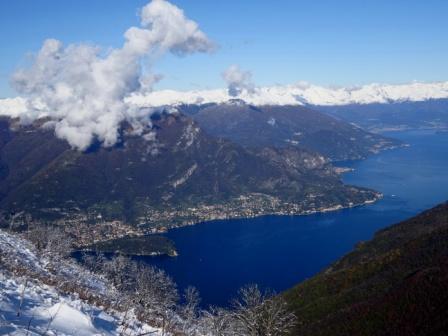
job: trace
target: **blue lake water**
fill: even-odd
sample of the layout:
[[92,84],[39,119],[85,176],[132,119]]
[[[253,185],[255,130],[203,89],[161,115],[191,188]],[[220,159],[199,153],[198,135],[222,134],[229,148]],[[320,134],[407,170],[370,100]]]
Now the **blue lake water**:
[[357,242],[372,238],[375,231],[407,218],[448,199],[448,132],[424,131],[388,132],[386,135],[403,140],[411,146],[380,153],[365,160],[344,164],[356,170],[343,176],[346,183],[373,188],[383,193],[385,197],[376,204],[328,213],[305,216],[266,216],[252,219],[222,220],[209,222],[170,231],[167,236],[175,242],[180,255],[175,258],[166,257],[146,258],[147,262],[163,268],[171,275],[181,289],[191,284],[200,290],[204,306],[211,304],[225,306],[243,284],[254,283],[277,291],[282,291],[315,274],[352,249]]

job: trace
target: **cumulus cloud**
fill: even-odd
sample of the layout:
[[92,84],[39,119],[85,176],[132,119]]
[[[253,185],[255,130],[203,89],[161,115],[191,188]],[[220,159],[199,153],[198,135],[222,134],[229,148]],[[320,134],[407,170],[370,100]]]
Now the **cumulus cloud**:
[[0,114],[21,118],[22,122],[29,122],[43,116],[50,117],[57,136],[68,141],[75,148],[84,150],[96,139],[102,142],[104,146],[111,146],[117,142],[119,135],[119,125],[125,120],[134,125],[136,130],[142,130],[149,121],[148,115],[153,112],[149,109],[140,109],[126,102],[126,98],[135,93],[148,92],[160,77],[150,72],[142,70],[142,60],[147,62],[169,52],[178,55],[185,55],[197,52],[207,52],[213,50],[213,45],[195,22],[187,18],[182,10],[165,0],[154,0],[140,10],[141,27],[131,27],[124,34],[125,42],[122,48],[112,50],[106,53],[100,47],[84,44],[72,44],[65,47],[59,40],[47,39],[29,67],[17,71],[12,77],[11,83],[24,98],[17,98],[9,101],[0,108]]
[[232,97],[236,97],[240,95],[244,90],[250,93],[254,91],[254,85],[252,82],[252,73],[249,71],[244,71],[237,65],[230,65],[222,74],[222,76],[226,83],[227,83],[228,95]]
[[7,116],[12,118],[16,118],[22,115],[27,112],[27,101],[24,99],[20,97],[15,97],[17,98],[8,98],[0,100],[0,115]]

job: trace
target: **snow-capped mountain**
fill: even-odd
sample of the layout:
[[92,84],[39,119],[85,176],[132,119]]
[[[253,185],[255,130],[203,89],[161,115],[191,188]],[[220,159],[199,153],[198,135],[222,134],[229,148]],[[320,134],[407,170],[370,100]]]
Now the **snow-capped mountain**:
[[[249,104],[256,105],[318,105],[322,106],[358,104],[387,103],[409,101],[414,102],[427,100],[448,98],[448,82],[436,82],[432,83],[414,82],[406,84],[393,85],[387,84],[371,84],[355,87],[327,87],[301,82],[296,84],[279,86],[260,87],[249,90],[243,90],[238,97],[231,96],[225,88],[219,89],[186,91],[164,90],[159,90],[146,93],[134,93],[124,99],[129,106],[148,107],[188,104],[225,103],[236,98],[240,99]],[[27,99],[20,97],[0,99],[0,115],[15,117],[22,116],[27,110]]]
[[[237,104],[241,105],[248,104],[254,106],[311,106],[315,109],[332,114],[335,111],[327,111],[326,108],[351,106],[362,107],[377,104],[395,107],[396,103],[429,103],[446,100],[448,96],[448,82],[429,83],[415,82],[407,84],[395,85],[371,84],[358,87],[324,87],[301,82],[293,85],[262,87],[250,87],[239,90],[237,95],[232,91],[225,88],[209,90],[187,91],[162,90],[154,91],[136,91],[125,96],[117,98],[117,102],[126,112],[92,114],[89,108],[87,113],[81,113],[77,105],[72,105],[70,97],[57,98],[55,105],[36,96],[20,96],[13,98],[0,99],[0,116],[19,118],[22,124],[28,124],[38,119],[46,118],[50,121],[45,125],[54,129],[58,137],[67,140],[71,146],[83,150],[87,149],[95,137],[109,147],[117,143],[119,136],[119,129],[121,122],[125,121],[139,128],[146,127],[148,118],[157,110],[152,107],[161,107],[185,105],[194,106],[212,103],[233,105]],[[440,117],[432,118],[427,115],[424,122],[440,123]],[[350,122],[359,123],[358,119],[346,118]],[[369,120],[375,118],[368,115],[364,116]]]
[[356,87],[326,87],[303,83],[292,85],[264,87],[255,88],[251,90],[243,90],[238,97],[229,96],[227,89],[221,89],[190,91],[161,90],[145,94],[133,94],[125,99],[129,104],[142,107],[183,104],[223,103],[235,98],[239,98],[252,105],[337,105],[360,104],[383,103],[409,101],[422,101],[432,99],[448,98],[448,82],[428,83],[414,82],[407,84],[394,85],[380,84],[372,84]]

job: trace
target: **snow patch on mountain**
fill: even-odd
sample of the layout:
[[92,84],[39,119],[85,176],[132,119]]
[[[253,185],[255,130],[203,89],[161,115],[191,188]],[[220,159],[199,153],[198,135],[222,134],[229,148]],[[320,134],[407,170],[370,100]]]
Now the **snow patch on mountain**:
[[[284,85],[246,89],[242,89],[237,97],[229,95],[228,89],[197,90],[191,91],[159,90],[146,93],[133,93],[123,98],[123,103],[130,109],[138,109],[185,104],[229,103],[242,102],[258,106],[267,105],[320,105],[324,106],[357,104],[390,103],[408,101],[423,101],[433,99],[441,99],[448,98],[448,82],[436,82],[432,83],[414,82],[406,84],[393,85],[387,84],[372,84],[356,87],[325,87],[302,82],[292,85]],[[24,121],[35,119],[36,115],[31,118],[27,115],[31,103],[36,110],[42,107],[38,103],[23,97],[0,99],[0,116],[6,116],[14,118],[20,118]],[[44,117],[48,115],[43,113],[36,118]]]
[[[238,97],[249,104],[256,105],[337,105],[383,103],[388,103],[406,101],[422,101],[432,99],[448,98],[448,82],[427,83],[419,82],[398,85],[380,84],[372,84],[356,87],[324,87],[301,82],[294,85],[290,85],[266,87],[260,87],[249,90],[242,90]],[[165,90],[156,91],[146,94],[132,94],[125,99],[129,105],[140,107],[151,107],[171,105],[186,104],[225,103],[236,97],[230,96],[227,89],[214,89],[210,90],[183,91]]]

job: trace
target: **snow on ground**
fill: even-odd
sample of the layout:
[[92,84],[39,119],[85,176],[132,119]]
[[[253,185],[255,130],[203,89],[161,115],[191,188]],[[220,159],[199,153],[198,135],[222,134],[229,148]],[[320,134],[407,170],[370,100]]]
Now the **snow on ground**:
[[34,246],[29,242],[14,235],[12,235],[0,229],[0,250],[3,254],[7,255],[10,260],[17,263],[31,271],[35,271],[41,273],[46,273],[44,264],[36,255]]
[[[136,335],[147,334],[156,336],[160,334],[158,330],[139,322],[132,313],[128,313],[125,320],[126,330],[123,330],[123,313],[117,312],[110,309],[106,312],[103,308],[87,303],[79,298],[76,289],[83,293],[90,293],[90,297],[106,298],[117,293],[102,278],[87,271],[71,259],[64,259],[52,260],[44,255],[38,254],[34,246],[28,241],[15,234],[0,230],[0,335],[76,335],[80,336],[101,335]],[[60,290],[56,286],[66,288],[70,286],[60,286],[70,284],[74,291],[69,292]]]
[[61,259],[57,260],[57,267],[54,266],[49,258],[38,254],[33,244],[27,240],[15,234],[11,234],[0,229],[0,254],[7,258],[10,268],[21,268],[25,270],[29,273],[33,273],[42,277],[57,279],[60,281],[75,282],[86,288],[94,291],[98,294],[104,294],[109,288],[102,278],[89,272],[70,259]]
[[86,303],[74,296],[61,295],[55,288],[33,281],[27,280],[23,277],[15,277],[4,271],[0,271],[0,335],[74,335],[81,336],[104,335],[136,335],[147,334],[156,336],[160,334],[158,330],[138,322],[132,317],[128,315],[126,319],[127,328],[122,326],[123,316],[117,313],[106,313],[102,309]]

